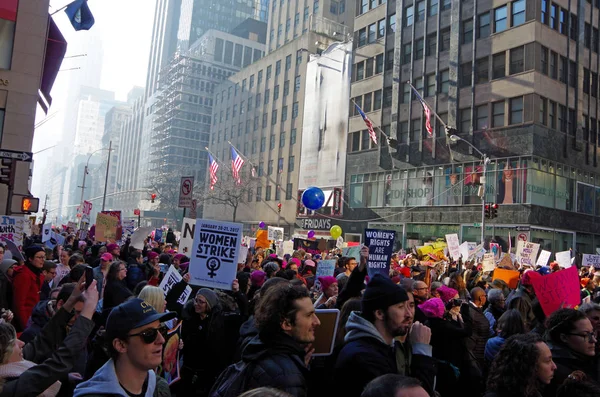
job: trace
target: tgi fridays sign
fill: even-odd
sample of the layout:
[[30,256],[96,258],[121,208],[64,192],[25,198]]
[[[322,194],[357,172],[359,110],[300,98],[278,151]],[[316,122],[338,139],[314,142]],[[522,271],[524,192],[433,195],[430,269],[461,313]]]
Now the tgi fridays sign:
[[304,218],[298,220],[302,229],[309,230],[329,230],[332,226],[331,219],[309,218]]

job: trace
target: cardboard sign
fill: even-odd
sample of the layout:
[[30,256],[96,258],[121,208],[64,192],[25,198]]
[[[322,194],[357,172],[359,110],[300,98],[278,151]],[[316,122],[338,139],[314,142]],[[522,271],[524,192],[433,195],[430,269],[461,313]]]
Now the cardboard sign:
[[[447,234],[445,236],[447,243],[448,250],[450,257],[454,260],[458,260],[460,256],[460,244],[458,236],[458,234]],[[435,245],[434,248],[436,248]]]
[[514,267],[512,259],[510,255],[508,254],[507,254],[503,256],[499,264],[498,263],[498,267],[508,268],[510,269],[514,269]]
[[533,278],[532,283],[537,297],[546,316],[550,316],[556,310],[567,307],[573,308],[580,304],[580,288],[577,267],[570,267],[570,268],[549,274],[545,276]]
[[[175,267],[171,265],[168,270],[159,286],[163,291],[166,298],[168,292],[172,289],[174,285],[182,281],[183,277],[179,273]],[[178,303],[185,304],[192,293],[192,288],[188,285],[178,300]]]
[[189,269],[192,284],[213,288],[218,288],[231,291],[231,286],[236,277],[238,253],[241,246],[243,225],[238,223],[225,222],[201,219],[197,219],[196,223],[194,240]]
[[277,241],[282,241],[284,237],[284,229],[280,227],[274,227],[268,226],[268,240]]
[[179,252],[188,256],[192,250],[194,236],[195,232],[195,228],[196,220],[191,218],[184,218],[183,221],[180,241],[179,246]]
[[551,252],[550,251],[542,250],[537,260],[536,265],[537,266],[546,266],[551,256]]
[[91,211],[93,206],[92,202],[88,201],[84,201],[82,209],[82,222],[90,223],[90,219]]
[[524,265],[532,267],[534,266],[540,246],[539,244],[535,243],[522,241],[518,241],[517,246],[517,251],[516,253],[517,257],[517,261],[520,265]]
[[161,366],[157,373],[166,380],[169,385],[171,385],[178,381],[182,377],[180,375],[182,364],[181,350],[179,348],[180,341],[182,340],[181,333],[182,327],[182,323],[180,320],[176,327],[168,331],[165,339],[163,351],[163,358]]
[[256,240],[255,247],[258,248],[270,248],[271,243],[270,242],[268,238],[268,231],[266,230],[258,230],[256,233]]
[[395,236],[396,232],[391,230],[365,229],[365,245],[369,247],[369,254],[367,262],[367,270],[369,277],[373,277],[376,274],[381,274],[389,278],[389,271],[391,259],[393,251]]
[[338,325],[340,312],[336,309],[317,309],[315,313],[321,323],[320,326],[315,329],[315,339],[311,346],[315,349],[313,356],[325,356],[330,355],[333,351]]
[[96,241],[102,242],[115,241],[117,240],[117,229],[119,225],[119,219],[110,215],[103,213],[98,213],[96,220],[95,237]]
[[[470,244],[470,249],[469,256],[468,260],[472,260],[477,258],[481,258],[485,254],[485,250],[482,243],[472,248],[472,243],[468,243]],[[465,258],[463,258],[463,261],[465,261]]]
[[571,252],[569,251],[565,251],[561,252],[558,252],[555,254],[556,260],[560,267],[564,268],[568,268],[571,267]]
[[494,270],[496,266],[495,261],[495,254],[493,253],[488,253],[484,254],[482,265],[483,265],[483,271],[486,272],[492,271]]
[[588,267],[600,268],[600,255],[583,254],[582,261],[582,266]]
[[518,283],[520,274],[518,270],[511,270],[496,268],[494,272],[493,280],[499,279],[505,281],[511,289],[515,289]]
[[316,275],[317,278],[323,276],[333,276],[335,271],[336,264],[337,260],[320,260],[317,266]]

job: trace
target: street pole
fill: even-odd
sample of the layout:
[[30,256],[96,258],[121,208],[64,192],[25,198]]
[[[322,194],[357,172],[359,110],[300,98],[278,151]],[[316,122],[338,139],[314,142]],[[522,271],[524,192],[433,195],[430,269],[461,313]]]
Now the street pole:
[[106,199],[107,189],[109,174],[110,160],[112,148],[112,141],[110,141],[109,144],[107,166],[105,180],[104,192],[103,197],[102,207],[102,211],[106,210],[105,209],[105,203]]
[[486,189],[486,177],[487,165],[490,159],[484,153],[483,164],[483,171],[482,186],[483,190],[481,198],[482,202],[481,233],[481,244],[483,247],[485,240],[485,209],[486,203],[485,199]]

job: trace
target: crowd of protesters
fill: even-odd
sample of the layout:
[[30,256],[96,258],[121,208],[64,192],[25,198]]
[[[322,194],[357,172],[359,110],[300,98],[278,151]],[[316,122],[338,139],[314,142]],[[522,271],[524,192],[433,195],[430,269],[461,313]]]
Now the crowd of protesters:
[[[104,244],[67,237],[67,244],[49,249],[29,238],[21,254],[7,257],[0,246],[0,397],[35,396],[197,396],[201,397],[274,396],[317,397],[326,396],[363,397],[436,396],[537,397],[600,396],[600,304],[600,271],[579,266],[582,303],[576,307],[562,307],[546,317],[532,286],[532,280],[561,270],[555,263],[536,269],[514,267],[521,272],[518,288],[511,289],[474,261],[453,260],[432,264],[410,255],[393,255],[389,275],[367,275],[368,246],[361,248],[359,257],[343,257],[338,250],[312,255],[301,249],[280,257],[269,249],[250,249],[247,261],[238,264],[237,276],[227,291],[191,285],[190,258],[178,252],[176,242],[160,243],[147,239],[142,250],[132,247],[129,242]],[[167,332],[181,323],[181,340],[177,347],[182,358],[179,380],[169,384],[160,372]],[[322,325],[318,315],[322,309],[339,309],[339,318],[331,355],[313,357],[316,330]],[[183,278],[165,294],[159,286],[171,264]],[[317,276],[321,260],[336,260],[334,275]],[[193,290],[187,300],[179,299],[188,286]]]

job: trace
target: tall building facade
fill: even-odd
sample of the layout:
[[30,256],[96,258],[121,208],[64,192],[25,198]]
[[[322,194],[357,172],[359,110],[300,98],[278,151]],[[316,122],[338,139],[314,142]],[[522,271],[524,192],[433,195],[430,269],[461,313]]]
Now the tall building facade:
[[[480,241],[482,210],[479,192],[484,193],[486,202],[499,204],[498,217],[487,221],[484,238],[499,242],[506,251],[509,238],[537,242],[545,249],[556,252],[572,248],[581,253],[595,253],[600,246],[600,227],[596,221],[600,213],[598,142],[599,7],[597,2],[532,0],[498,1],[476,1],[424,0],[399,2],[372,6],[372,2],[363,2],[355,22],[356,54],[352,90],[353,99],[365,109],[370,119],[393,139],[390,146],[370,144],[361,117],[351,117],[346,189],[349,220],[343,227],[346,233],[360,235],[366,226],[397,230],[402,237],[399,245],[410,247],[457,232],[463,241]],[[432,135],[428,133],[422,106],[410,90],[409,80],[459,139],[457,144],[447,137],[441,122],[432,118]],[[490,157],[485,174],[481,156],[478,151]],[[383,73],[377,64],[383,54]]]

